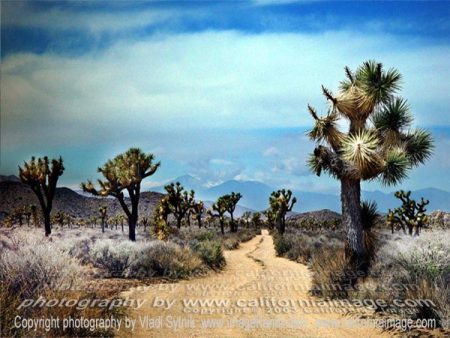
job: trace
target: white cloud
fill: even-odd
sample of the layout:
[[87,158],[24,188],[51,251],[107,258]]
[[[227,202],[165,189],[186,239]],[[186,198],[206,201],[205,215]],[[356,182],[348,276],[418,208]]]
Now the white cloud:
[[103,33],[114,33],[141,28],[151,25],[160,24],[179,18],[192,12],[192,11],[172,11],[160,9],[144,9],[132,11],[128,10],[119,11],[119,10],[102,11],[90,10],[82,10],[73,6],[67,7],[61,7],[57,6],[51,9],[41,10],[34,8],[26,2],[13,1],[2,3],[2,27],[18,27],[39,28],[53,30],[81,30],[96,35]]
[[211,186],[219,184],[223,182],[231,179],[235,179],[241,173],[244,168],[243,165],[238,162],[233,161],[225,159],[215,158],[210,159],[206,159],[194,162],[191,163],[191,167],[194,173],[198,176],[201,181],[205,182],[205,186]]
[[[129,145],[148,145],[148,149],[157,149],[164,158],[183,164],[185,168],[193,168],[191,164],[206,158],[215,159],[195,167],[204,178],[213,182],[239,177],[259,177],[269,179],[271,167],[280,169],[278,180],[287,180],[286,175],[306,175],[303,164],[312,147],[302,137],[270,143],[266,140],[247,137],[249,130],[307,126],[313,124],[305,106],[310,102],[321,111],[327,109],[320,88],[322,83],[334,91],[343,77],[344,64],[354,68],[366,59],[374,58],[385,63],[386,67],[397,67],[404,77],[404,89],[402,93],[409,101],[418,122],[424,125],[449,125],[450,97],[450,66],[448,46],[414,46],[389,36],[360,34],[350,31],[320,34],[266,33],[251,35],[232,31],[208,32],[187,34],[158,35],[138,41],[122,40],[105,50],[74,57],[51,54],[12,54],[2,59],[1,76],[2,147],[13,154],[19,145],[23,148],[39,145],[40,149],[57,145],[61,147],[83,144],[123,151]],[[254,160],[266,163],[267,168],[261,168],[262,164],[255,165],[255,174],[246,171],[246,156],[251,151],[267,157]],[[226,135],[227,130],[235,130],[234,139]],[[222,134],[215,135],[211,130],[222,130]],[[220,159],[233,163],[216,163]]]
[[78,57],[68,57],[51,54],[36,55],[30,54],[11,55],[2,60],[2,113],[6,126],[4,144],[9,145],[20,141],[9,130],[20,125],[23,130],[29,121],[26,137],[32,141],[40,138],[42,125],[47,129],[49,120],[54,127],[65,128],[65,137],[75,137],[69,126],[82,132],[84,138],[95,139],[98,127],[110,129],[112,138],[115,132],[133,128],[137,134],[154,129],[163,130],[190,128],[255,128],[309,125],[312,121],[306,111],[306,103],[311,103],[325,111],[320,89],[322,82],[334,90],[342,78],[344,65],[355,67],[365,59],[375,58],[384,62],[387,67],[397,66],[404,76],[404,93],[423,124],[448,124],[450,66],[447,47],[402,48],[401,44],[392,49],[396,41],[389,37],[361,36],[353,32],[330,33],[317,35],[285,34],[269,34],[247,35],[236,32],[205,32],[155,37],[138,42],[122,41],[107,50]]

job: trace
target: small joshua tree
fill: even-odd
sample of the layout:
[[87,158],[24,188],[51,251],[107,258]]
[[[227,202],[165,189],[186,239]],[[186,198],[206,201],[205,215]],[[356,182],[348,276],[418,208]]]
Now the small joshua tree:
[[154,212],[152,222],[153,227],[153,231],[156,237],[161,240],[166,240],[169,235],[170,235],[171,231],[170,227],[168,223],[168,218],[171,212],[169,206],[168,200],[168,196],[166,196],[161,199]]
[[45,236],[49,236],[51,233],[51,220],[50,216],[52,208],[52,205],[56,190],[57,181],[64,171],[63,161],[61,157],[58,160],[54,159],[51,160],[51,165],[47,156],[37,159],[33,156],[29,162],[25,162],[23,167],[19,167],[19,176],[22,183],[29,185],[32,190],[36,195],[39,201],[44,219],[45,232]]
[[408,234],[413,236],[413,230],[415,229],[414,235],[418,236],[421,228],[428,222],[428,216],[425,214],[426,210],[425,206],[430,203],[422,197],[420,203],[410,198],[411,191],[405,192],[402,190],[395,192],[395,196],[402,201],[402,206],[393,210],[389,209],[387,217],[387,222],[391,227],[392,233],[394,233],[394,227],[401,228],[405,234],[408,228]]
[[276,212],[275,212],[270,208],[263,212],[264,216],[266,216],[266,222],[269,228],[269,229],[273,229],[274,226],[276,222]]
[[199,202],[195,202],[192,206],[192,211],[195,218],[197,220],[198,226],[200,229],[202,226],[202,218],[203,214],[205,211],[204,203],[201,201],[197,201]]
[[246,228],[249,228],[250,226],[250,222],[252,215],[250,211],[246,211],[242,214],[241,218],[243,222],[244,223]]
[[100,216],[101,222],[102,233],[104,233],[106,225],[107,211],[107,207],[105,206],[101,206],[99,209]]
[[[106,162],[103,166],[98,168],[98,172],[104,176],[105,180],[97,180],[101,188],[97,190],[91,181],[80,184],[83,190],[97,196],[105,197],[110,196],[117,198],[128,219],[129,233],[129,238],[132,242],[136,240],[136,226],[138,219],[138,208],[140,196],[141,184],[142,180],[154,174],[159,167],[160,163],[153,163],[154,159],[154,154],[145,154],[138,148],[131,148],[124,153],[120,154],[113,159]],[[131,207],[125,200],[124,191],[128,192]]]
[[56,213],[54,217],[54,221],[56,224],[57,222],[61,229],[62,228],[63,228],[65,220],[65,213],[61,211],[60,211]]
[[167,192],[167,201],[170,212],[173,214],[176,220],[178,228],[181,228],[181,224],[183,219],[188,213],[192,206],[194,202],[194,196],[195,194],[193,190],[189,192],[185,190],[181,184],[178,181],[176,184],[172,183],[164,187]]
[[[360,184],[362,180],[380,179],[386,185],[395,185],[406,177],[409,170],[425,162],[431,155],[433,146],[430,134],[423,130],[413,130],[409,129],[413,119],[406,100],[396,95],[400,87],[401,74],[395,69],[385,70],[382,64],[374,61],[366,61],[353,73],[347,66],[345,70],[347,78],[341,82],[338,94],[334,95],[327,89],[322,87],[323,94],[330,103],[330,108],[325,116],[319,117],[315,109],[307,106],[316,124],[309,133],[310,138],[316,142],[316,147],[309,161],[310,168],[319,176],[324,171],[341,182],[341,194],[343,223],[346,227],[350,259],[358,265],[365,260],[364,236],[361,212]],[[338,121],[342,117],[349,122],[348,132],[344,133],[338,129]]]
[[33,225],[36,227],[40,226],[39,225],[39,218],[37,210],[37,206],[33,204],[31,206],[30,204],[31,217],[33,221]]
[[283,189],[282,190],[274,191],[269,198],[270,208],[274,216],[277,229],[280,234],[284,234],[285,229],[286,213],[292,211],[293,206],[297,202],[296,198],[292,196],[292,191]]
[[226,196],[222,196],[218,198],[218,199],[212,206],[212,210],[216,212],[216,214],[215,215],[212,211],[208,211],[211,216],[218,217],[221,229],[222,236],[224,233],[225,218],[225,214],[227,211],[227,206],[228,202],[227,198],[224,197]]
[[230,225],[230,231],[233,232],[237,232],[237,224],[235,223],[234,216],[234,212],[237,205],[237,204],[242,197],[243,196],[239,193],[232,192],[232,193],[228,195],[224,195],[223,197],[225,200],[225,207],[226,211],[230,214],[230,220],[231,218]]
[[146,217],[142,217],[141,222],[144,227],[144,231],[145,231],[149,222],[148,218]]
[[258,212],[256,212],[252,214],[252,216],[251,221],[255,228],[256,229],[258,229],[261,225],[262,221],[261,220],[261,214]]

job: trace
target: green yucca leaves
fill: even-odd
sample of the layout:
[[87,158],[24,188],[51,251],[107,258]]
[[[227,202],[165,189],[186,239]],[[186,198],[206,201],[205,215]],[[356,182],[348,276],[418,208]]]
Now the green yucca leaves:
[[393,185],[398,184],[402,180],[407,177],[407,172],[410,168],[411,165],[408,157],[404,150],[400,148],[393,148],[388,152],[385,160],[385,164],[384,169],[381,175],[381,180],[384,185]]
[[433,141],[431,135],[426,130],[418,129],[414,131],[407,134],[405,144],[405,149],[409,157],[411,163],[414,167],[424,162],[432,155],[433,149]]
[[361,88],[372,101],[376,104],[389,102],[393,96],[400,88],[401,75],[397,70],[393,69],[386,71],[383,70],[383,65],[372,60],[363,63],[363,65],[358,68],[356,74],[356,78]]
[[409,110],[409,106],[403,98],[398,97],[385,104],[380,112],[376,113],[373,117],[373,123],[376,128],[382,131],[386,131],[389,130],[399,132],[405,128],[409,127],[413,120],[412,116]]
[[368,231],[372,229],[378,216],[379,216],[377,208],[377,203],[374,201],[363,201],[361,204],[361,217],[363,225],[364,230]]

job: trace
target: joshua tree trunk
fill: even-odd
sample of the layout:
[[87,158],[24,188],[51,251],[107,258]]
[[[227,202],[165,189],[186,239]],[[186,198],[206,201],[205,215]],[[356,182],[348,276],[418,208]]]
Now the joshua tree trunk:
[[221,230],[222,235],[224,235],[224,222],[221,218],[220,220],[220,224]]
[[45,235],[45,236],[49,236],[51,233],[51,228],[50,211],[48,209],[44,209],[43,211],[44,217]]
[[137,194],[131,199],[132,205],[132,209],[131,214],[129,217],[129,238],[132,242],[136,240],[136,226],[138,219],[138,207],[139,199],[135,196],[140,196]]
[[129,221],[129,238],[131,241],[135,241],[136,239],[136,230],[135,232],[136,226],[136,221],[138,220],[130,216]]
[[364,256],[363,233],[363,228],[361,215],[360,190],[360,180],[356,180],[344,178],[341,179],[341,191],[342,211],[343,223],[345,224],[347,232],[347,237],[348,245],[352,255],[352,259],[360,259]]

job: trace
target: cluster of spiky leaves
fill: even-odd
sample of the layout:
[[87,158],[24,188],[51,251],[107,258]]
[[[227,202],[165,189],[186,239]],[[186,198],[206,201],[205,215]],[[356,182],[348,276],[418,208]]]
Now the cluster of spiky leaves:
[[[407,176],[408,170],[424,162],[432,155],[433,145],[431,135],[423,130],[409,130],[413,120],[407,101],[396,95],[400,87],[401,74],[395,69],[385,70],[382,64],[374,61],[366,61],[354,73],[346,66],[345,71],[347,79],[341,82],[339,93],[336,95],[322,86],[323,93],[331,105],[325,117],[319,117],[315,109],[308,105],[309,111],[315,121],[314,127],[307,135],[317,143],[317,148],[310,157],[308,163],[312,171],[319,175],[324,171],[337,178],[363,179],[364,180],[380,178],[385,185],[391,185],[396,184]],[[338,129],[338,121],[341,116],[349,121],[349,131],[345,134]]]
[[50,162],[47,156],[37,159],[33,156],[29,162],[25,162],[23,167],[19,167],[19,177],[22,182],[31,186],[37,185],[44,186],[50,186],[54,183],[56,185],[57,178],[63,174],[64,170],[63,161],[61,157],[57,160],[56,159],[52,159],[50,168]]
[[371,231],[371,230],[374,226],[379,215],[376,202],[372,201],[363,201],[361,204],[361,217],[364,231]]
[[405,192],[401,190],[395,193],[395,196],[402,201],[402,206],[393,210],[389,209],[387,217],[387,222],[390,227],[391,225],[392,233],[396,227],[397,230],[402,229],[405,234],[407,228],[410,235],[413,235],[413,229],[415,235],[419,235],[420,229],[428,223],[428,216],[425,214],[426,210],[426,206],[430,202],[422,197],[420,203],[410,198],[411,191]]
[[94,195],[119,197],[126,188],[131,196],[138,192],[135,189],[140,188],[140,184],[142,180],[154,174],[160,165],[160,162],[154,163],[154,154],[144,154],[140,148],[131,148],[124,153],[120,154],[113,159],[106,162],[103,166],[98,168],[98,172],[102,174],[105,180],[98,180],[98,184],[100,185],[100,189],[96,189],[91,180],[81,184],[83,190]]
[[282,190],[273,191],[269,199],[270,208],[268,214],[268,218],[269,222],[276,222],[277,227],[280,233],[284,232],[285,219],[287,212],[292,211],[293,206],[297,201],[296,197],[293,197],[291,190],[280,189]]

